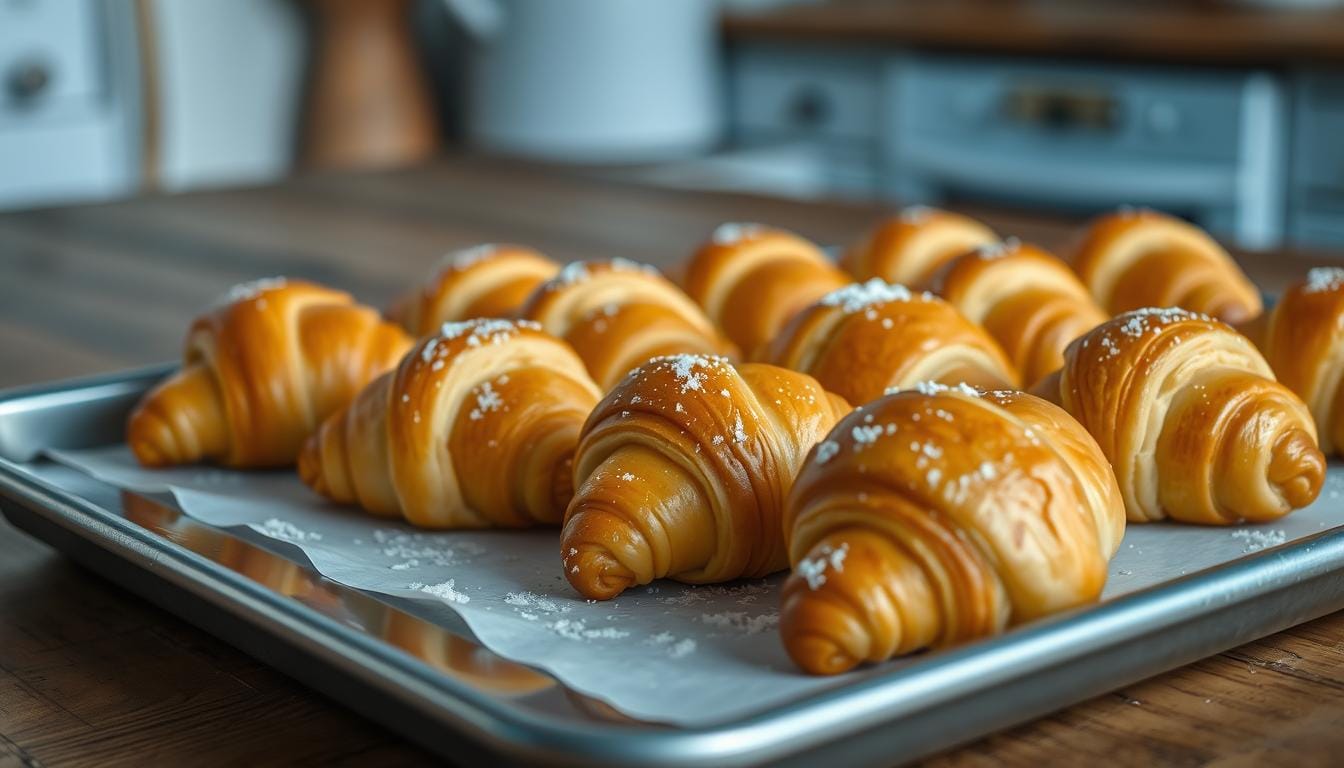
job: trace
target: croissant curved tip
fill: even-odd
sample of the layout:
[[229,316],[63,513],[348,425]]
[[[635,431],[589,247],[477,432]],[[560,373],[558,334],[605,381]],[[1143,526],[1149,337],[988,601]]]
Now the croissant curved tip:
[[1268,479],[1278,488],[1284,499],[1292,508],[1300,508],[1309,504],[1317,498],[1323,485],[1326,468],[1325,459],[1311,435],[1302,429],[1293,429],[1282,436],[1275,445],[1268,471]]
[[299,477],[304,484],[319,494],[327,495],[328,491],[324,480],[317,435],[315,434],[306,440],[299,454],[297,462],[297,469]]
[[132,414],[128,423],[127,434],[127,441],[135,457],[140,464],[147,467],[160,468],[174,463],[182,453],[181,448],[176,445],[175,434],[170,425],[149,409],[139,409]]
[[[833,675],[848,671],[857,666],[863,659],[850,648],[855,634],[862,635],[851,612],[832,601],[825,592],[812,592],[793,576],[785,587],[785,600],[781,616],[781,636],[787,653],[797,666],[809,674],[820,675]],[[847,634],[852,642],[844,642]]]
[[564,558],[566,577],[571,585],[586,598],[592,600],[608,600],[616,597],[636,583],[636,576],[633,571],[624,565],[607,548],[591,545],[576,546],[577,553]]

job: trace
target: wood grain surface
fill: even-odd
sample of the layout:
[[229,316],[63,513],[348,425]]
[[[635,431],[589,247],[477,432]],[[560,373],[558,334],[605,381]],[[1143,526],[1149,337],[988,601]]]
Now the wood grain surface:
[[[784,225],[825,243],[847,242],[882,211],[874,206],[791,202],[759,197],[657,190],[504,161],[458,157],[413,170],[363,175],[311,175],[273,187],[147,198],[121,203],[0,215],[0,387],[100,372],[174,358],[191,315],[235,281],[276,274],[304,276],[343,287],[380,306],[428,271],[444,250],[484,241],[509,240],[532,244],[559,259],[623,256],[667,266],[683,257],[716,223],[734,218]],[[200,765],[322,763],[407,766],[430,758],[378,727],[69,562],[41,544],[0,523],[0,767],[46,765]],[[952,752],[934,762],[950,765],[1155,764],[1184,765],[1336,765],[1344,751],[1344,615],[1333,615],[1104,696]],[[1067,242],[1073,223],[973,210],[1001,231],[1054,248]],[[1250,272],[1271,291],[1321,259],[1281,253],[1243,256]]]
[[1298,9],[1224,0],[940,0],[835,0],[728,14],[723,29],[731,40],[777,40],[901,47],[906,49],[991,54],[1062,56],[1213,65],[1284,65],[1344,62],[1344,8]]

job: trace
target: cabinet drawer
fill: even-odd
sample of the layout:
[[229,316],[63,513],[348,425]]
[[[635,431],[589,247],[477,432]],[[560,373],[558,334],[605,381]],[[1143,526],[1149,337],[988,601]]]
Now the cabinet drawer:
[[876,56],[823,49],[805,52],[794,49],[785,52],[763,47],[744,47],[734,54],[732,69],[732,118],[735,131],[740,135],[779,137],[813,137],[829,139],[876,141],[879,133],[880,63]]
[[6,0],[0,3],[0,121],[18,119],[43,114],[50,108],[64,109],[70,105],[91,102],[101,89],[98,36],[101,10],[93,0]]

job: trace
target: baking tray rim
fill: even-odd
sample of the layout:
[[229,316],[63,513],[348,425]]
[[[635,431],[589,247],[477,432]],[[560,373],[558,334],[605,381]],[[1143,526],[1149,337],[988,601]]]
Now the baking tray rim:
[[[937,653],[918,665],[871,676],[737,719],[703,727],[681,728],[585,723],[512,708],[372,638],[303,606],[81,497],[24,471],[21,463],[0,456],[0,511],[10,516],[9,504],[17,504],[135,566],[149,571],[294,646],[309,649],[381,691],[415,707],[457,731],[513,757],[550,762],[558,759],[620,764],[745,764],[785,757],[919,714],[923,711],[1054,668],[1102,656],[1109,650],[1344,570],[1344,525],[1100,603],[1033,622],[1001,635]],[[81,393],[155,379],[174,366],[161,365],[106,375],[0,390],[0,419],[53,402],[78,402]],[[1209,655],[1298,622],[1243,629],[1234,641],[1210,640],[1198,656]],[[1176,661],[1158,661],[1140,673],[1124,672],[1126,679],[1135,680],[1186,663],[1187,651]],[[1341,596],[1325,594],[1310,604],[1322,614],[1341,607]],[[1097,691],[1062,694],[1057,706],[1065,706]]]

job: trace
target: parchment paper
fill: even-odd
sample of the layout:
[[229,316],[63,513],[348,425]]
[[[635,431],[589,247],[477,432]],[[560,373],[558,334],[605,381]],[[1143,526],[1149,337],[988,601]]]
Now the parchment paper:
[[[572,689],[603,700],[634,718],[687,726],[706,725],[745,715],[845,682],[844,678],[817,679],[794,670],[778,638],[778,590],[783,577],[711,587],[689,587],[667,581],[633,590],[608,603],[587,602],[570,589],[562,574],[556,530],[428,533],[317,499],[291,472],[246,473],[202,468],[143,470],[123,445],[95,450],[51,452],[51,458],[125,490],[172,493],[184,512],[211,526],[243,530],[244,537],[261,542],[267,537],[297,545],[324,576],[356,588],[414,600],[423,618],[447,623],[449,610],[458,614],[483,645],[503,657],[546,670]],[[1332,466],[1318,502],[1268,526],[1209,528],[1168,524],[1131,526],[1112,564],[1104,600],[1219,564],[1344,523],[1344,467]]]

